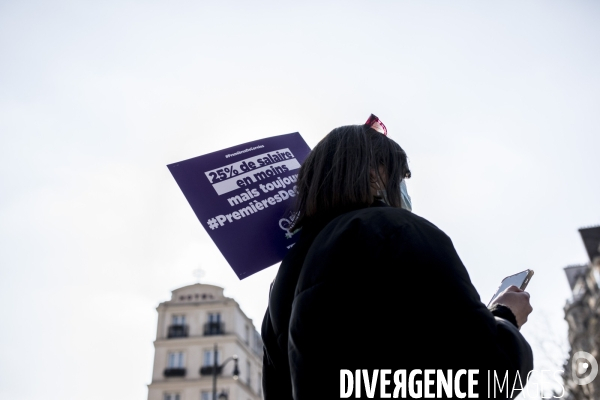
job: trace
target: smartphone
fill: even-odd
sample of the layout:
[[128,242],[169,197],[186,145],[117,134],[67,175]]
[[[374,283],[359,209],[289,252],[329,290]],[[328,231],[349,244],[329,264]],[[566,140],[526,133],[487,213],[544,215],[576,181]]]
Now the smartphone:
[[494,301],[497,296],[507,288],[513,285],[524,291],[531,278],[534,273],[534,271],[530,269],[525,270],[520,272],[506,277],[502,280],[499,286],[491,300],[489,301],[488,306]]

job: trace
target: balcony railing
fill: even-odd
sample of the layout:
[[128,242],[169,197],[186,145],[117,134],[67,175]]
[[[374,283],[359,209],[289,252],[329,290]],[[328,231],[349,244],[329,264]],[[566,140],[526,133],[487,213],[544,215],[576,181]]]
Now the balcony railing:
[[184,377],[186,374],[186,369],[184,368],[166,368],[163,373],[165,377]]
[[204,324],[204,335],[206,336],[217,335],[221,335],[225,334],[224,326],[224,322],[209,322]]
[[188,335],[188,328],[190,328],[186,325],[172,325],[168,327],[168,338],[174,338],[187,337]]
[[[211,366],[204,366],[200,368],[200,375],[206,376],[208,375],[212,375],[213,373],[214,366],[210,365]],[[222,371],[222,366],[217,366],[217,371],[216,369],[217,375],[220,375]]]

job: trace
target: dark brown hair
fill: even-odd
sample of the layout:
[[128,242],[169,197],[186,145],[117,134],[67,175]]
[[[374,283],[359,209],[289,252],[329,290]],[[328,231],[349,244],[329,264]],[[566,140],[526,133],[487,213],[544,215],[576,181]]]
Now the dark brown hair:
[[309,219],[322,216],[332,217],[352,209],[367,207],[375,201],[372,191],[372,171],[379,175],[381,167],[385,179],[378,178],[379,184],[387,193],[386,199],[391,206],[400,207],[401,203],[399,186],[401,179],[410,178],[411,174],[408,166],[406,153],[398,144],[386,136],[365,125],[350,125],[340,127],[333,130],[315,146],[300,168],[297,184],[298,192],[295,208],[296,216],[292,229],[300,228]]

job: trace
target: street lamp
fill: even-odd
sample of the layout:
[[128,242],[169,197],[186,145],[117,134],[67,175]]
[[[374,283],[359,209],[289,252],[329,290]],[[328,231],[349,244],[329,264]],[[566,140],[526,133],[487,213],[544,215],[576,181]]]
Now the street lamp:
[[[217,389],[216,385],[217,379],[217,372],[219,368],[223,368],[228,362],[234,360],[233,380],[237,380],[239,375],[238,363],[238,359],[237,355],[234,355],[225,360],[219,367],[217,364],[217,343],[214,347],[213,360],[213,383],[212,400],[217,400]],[[222,400],[227,399],[227,395],[224,391],[218,397]]]

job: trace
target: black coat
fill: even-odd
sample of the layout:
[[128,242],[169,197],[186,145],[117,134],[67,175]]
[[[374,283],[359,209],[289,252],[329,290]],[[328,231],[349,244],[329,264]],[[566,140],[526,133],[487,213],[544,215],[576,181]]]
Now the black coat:
[[[262,326],[264,346],[263,387],[265,400],[306,400],[340,398],[340,370],[376,370],[451,369],[455,373],[460,369],[479,369],[477,390],[480,398],[488,398],[487,370],[497,370],[500,381],[509,370],[508,384],[512,388],[517,370],[524,381],[533,364],[531,348],[515,326],[505,319],[494,316],[481,301],[449,237],[428,221],[408,211],[377,203],[370,207],[349,212],[330,220],[313,221],[305,225],[296,244],[285,257],[271,288],[269,304]],[[506,387],[503,396],[496,387],[497,398],[506,397]],[[361,398],[366,398],[363,386]],[[389,392],[395,387],[392,380]]]

